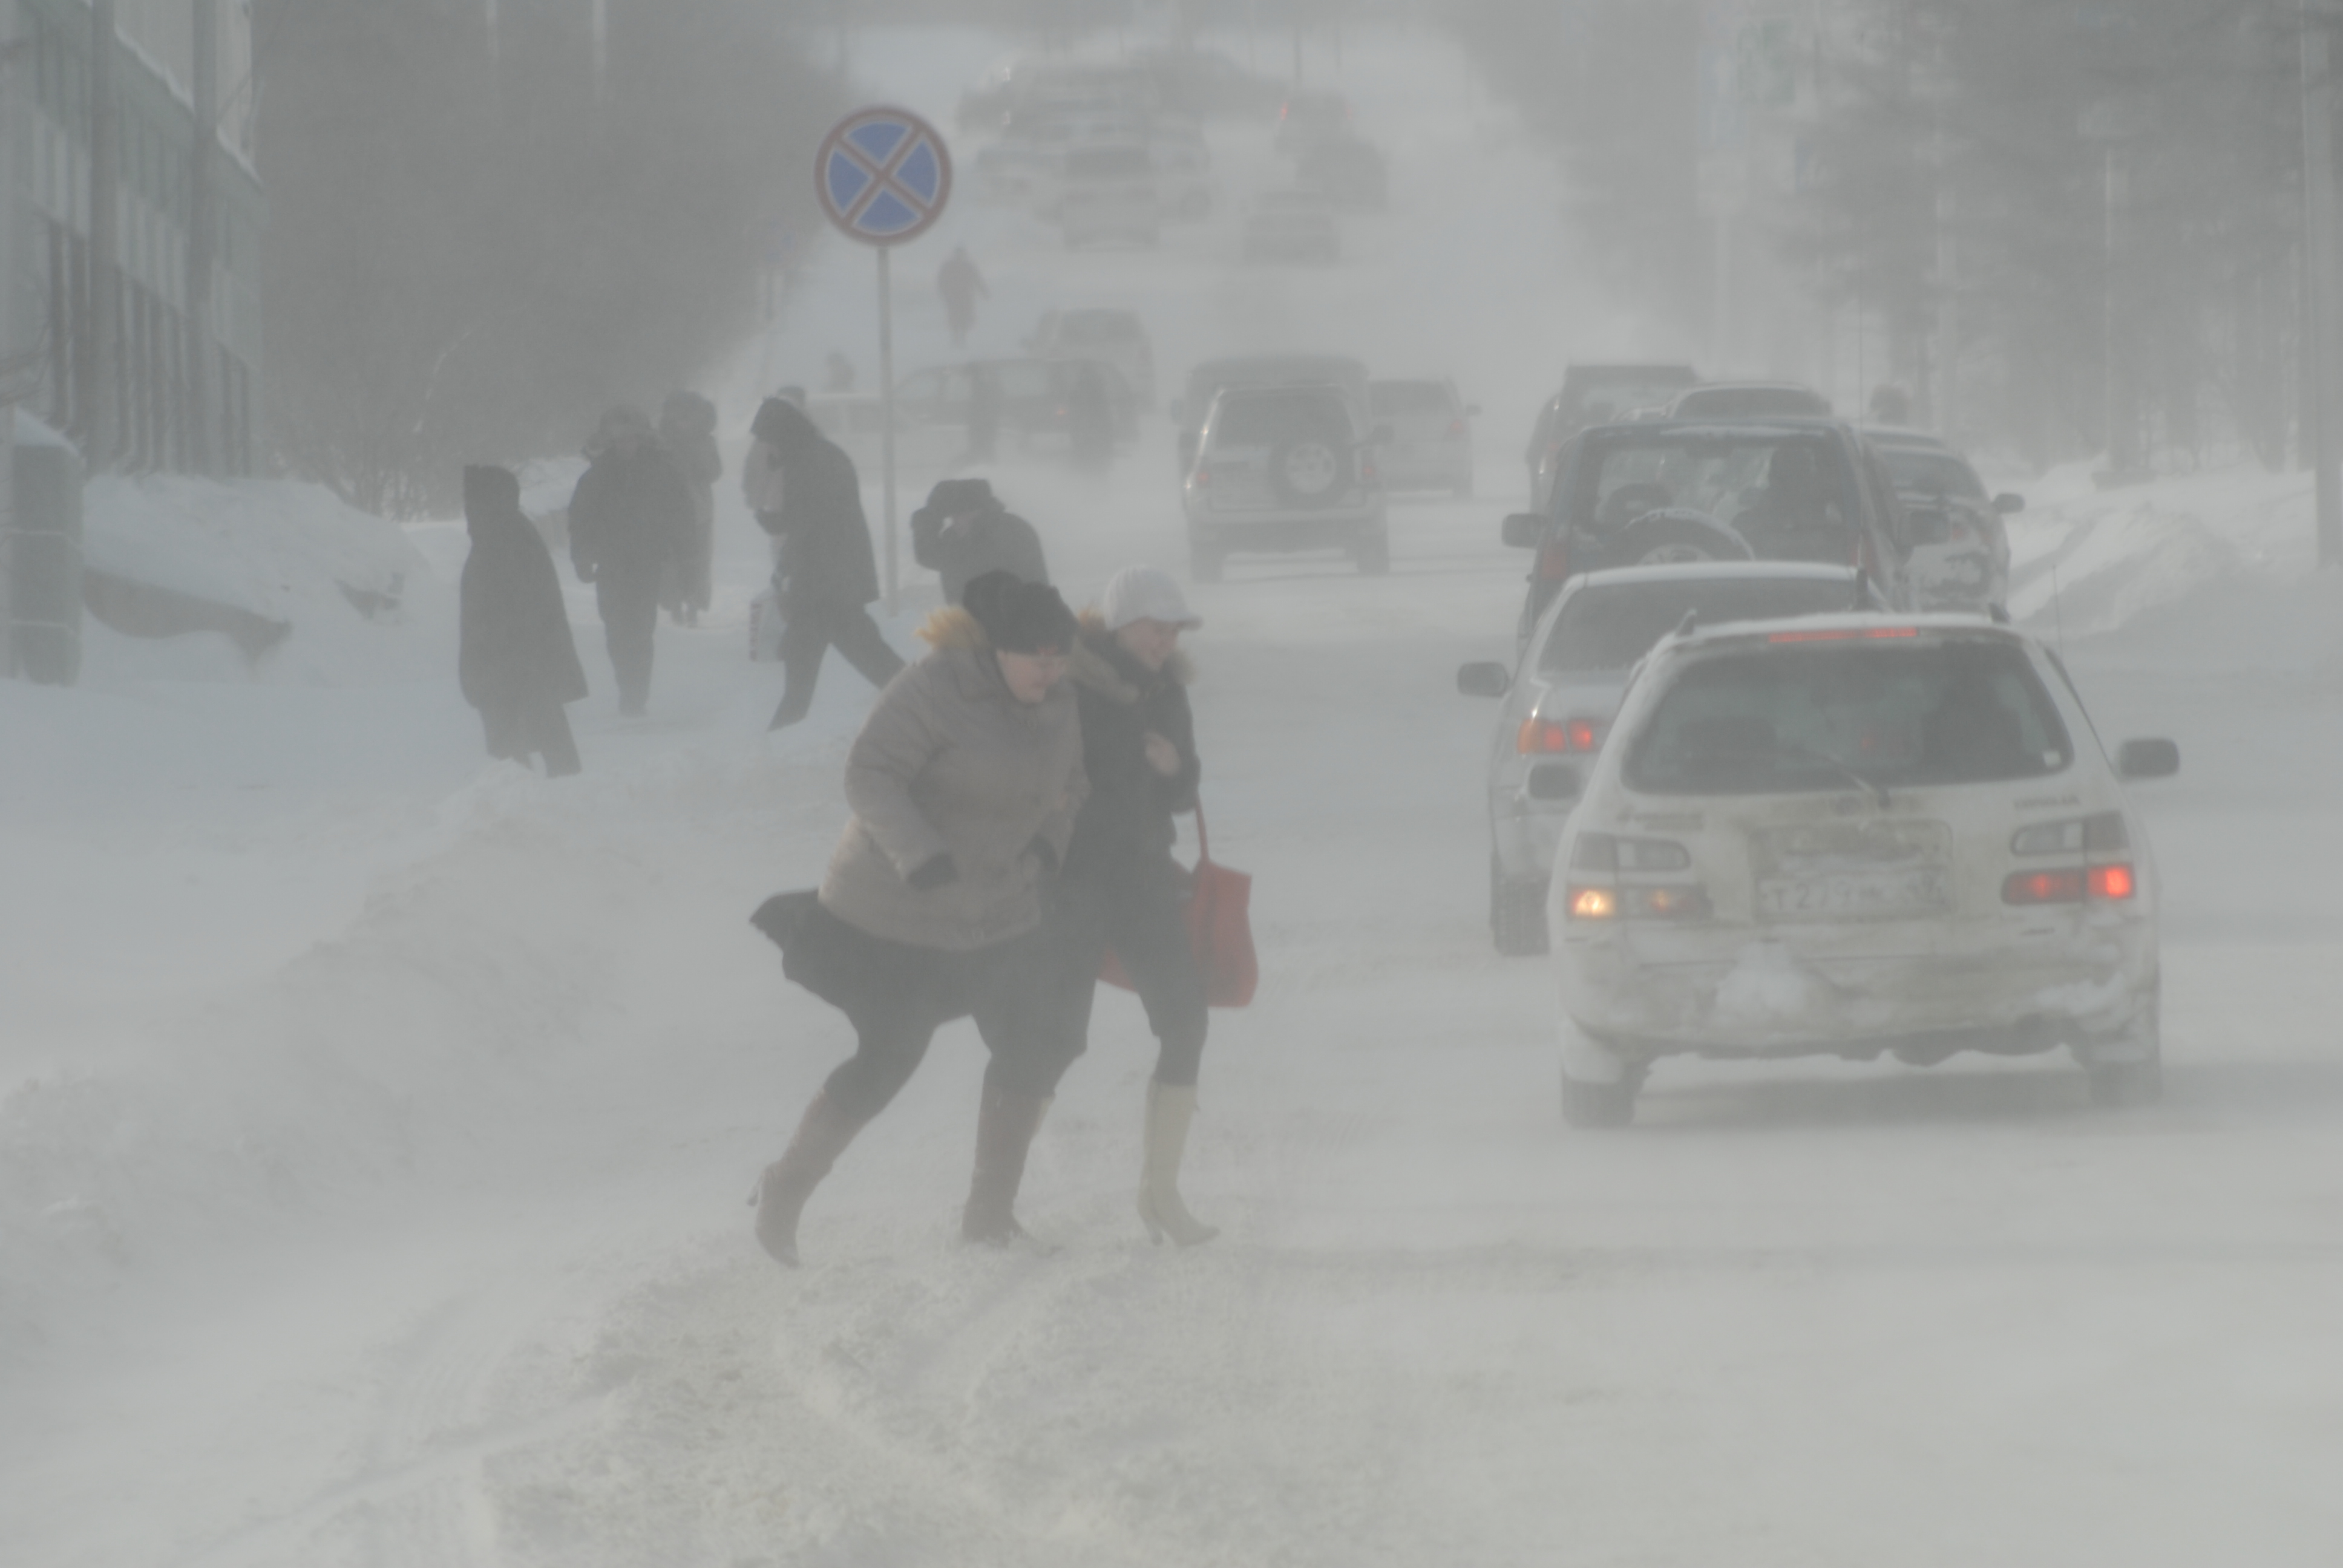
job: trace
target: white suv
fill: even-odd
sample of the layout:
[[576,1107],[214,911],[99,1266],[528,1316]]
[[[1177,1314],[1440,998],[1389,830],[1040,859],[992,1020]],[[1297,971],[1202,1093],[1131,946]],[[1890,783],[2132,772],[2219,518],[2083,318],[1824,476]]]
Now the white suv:
[[2111,766],[2056,658],[2028,637],[1978,618],[1848,615],[1688,630],[1662,642],[1638,669],[1559,847],[1547,909],[1563,1008],[1563,1114],[1574,1126],[1624,1125],[1650,1063],[1670,1053],[1751,1059],[1816,1054],[1930,1065],[1965,1049],[2010,1055],[2070,1049],[2100,1103],[2147,1102],[2160,1093],[2157,877],[2149,848],[2118,780],[2176,772],[2178,749],[2168,740],[2127,741]]

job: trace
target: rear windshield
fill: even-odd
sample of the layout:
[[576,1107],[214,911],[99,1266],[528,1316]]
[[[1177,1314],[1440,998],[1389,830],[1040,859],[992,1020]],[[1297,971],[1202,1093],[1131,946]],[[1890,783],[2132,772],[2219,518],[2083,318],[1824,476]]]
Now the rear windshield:
[[1602,382],[1565,397],[1564,405],[1580,423],[1590,425],[1612,422],[1644,408],[1668,405],[1684,388],[1683,380],[1654,379],[1647,382]]
[[1347,444],[1351,438],[1350,422],[1338,397],[1323,392],[1273,392],[1223,398],[1213,422],[1212,439],[1213,446],[1271,444],[1310,437]]
[[1623,670],[1635,663],[1692,611],[1710,625],[1742,620],[1765,620],[1855,608],[1856,590],[1852,583],[1823,580],[1725,579],[1693,580],[1591,586],[1568,598],[1542,646],[1537,667],[1544,673]]
[[2017,648],[1998,641],[1889,642],[1865,640],[1775,645],[1694,663],[1664,693],[1627,752],[1625,777],[1632,789],[1660,795],[1731,795],[1966,783],[2028,779],[2058,772],[2073,759],[2069,737],[2030,663]]
[[1701,417],[1752,417],[1771,415],[1792,416],[1828,414],[1828,403],[1818,395],[1800,388],[1719,388],[1683,393],[1674,406],[1680,415]]
[[1656,433],[1646,438],[1606,440],[1587,448],[1576,479],[1580,521],[1605,532],[1617,532],[1654,509],[1689,510],[1738,531],[1759,558],[1845,563],[1851,556],[1856,493],[1840,447],[1822,437],[1693,431]]
[[1954,453],[1884,447],[1877,449],[1895,488],[1904,495],[1985,500],[1985,487],[1967,461]]
[[1391,382],[1372,384],[1370,390],[1371,405],[1373,412],[1380,416],[1431,414],[1446,415],[1452,411],[1450,394],[1445,387],[1436,382]]

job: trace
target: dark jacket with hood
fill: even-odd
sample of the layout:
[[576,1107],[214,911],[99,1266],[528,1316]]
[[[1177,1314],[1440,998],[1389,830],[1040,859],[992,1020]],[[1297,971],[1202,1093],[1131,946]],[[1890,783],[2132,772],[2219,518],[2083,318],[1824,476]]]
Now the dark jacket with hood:
[[1030,522],[1006,509],[983,478],[941,480],[933,487],[926,504],[913,513],[910,520],[914,558],[920,565],[939,572],[946,602],[960,605],[969,581],[991,570],[1004,570],[1029,583],[1046,584],[1050,581],[1040,536]]
[[[1082,616],[1081,632],[1070,658],[1069,674],[1077,694],[1089,797],[1078,819],[1064,869],[1068,878],[1116,878],[1166,858],[1176,839],[1173,817],[1195,809],[1201,771],[1186,686],[1192,671],[1183,655],[1175,653],[1161,671],[1150,671],[1122,648],[1094,611]],[[1181,769],[1170,778],[1157,773],[1145,759],[1144,736],[1158,733],[1178,749]]]
[[691,557],[699,512],[690,487],[646,425],[642,430],[600,447],[579,481],[569,507],[570,552],[581,577],[592,577],[605,568],[657,568]]
[[482,710],[539,702],[559,704],[583,699],[588,692],[550,551],[519,506],[518,480],[508,469],[483,467],[467,468],[464,477],[465,506],[471,544],[459,585],[459,683],[467,701]]
[[[871,535],[861,504],[859,478],[850,457],[821,433],[801,408],[776,397],[760,406],[751,430],[770,447],[782,473],[783,505],[775,531],[782,545],[777,575],[782,581],[782,608],[824,602],[860,607],[879,598],[879,584]],[[760,514],[759,520],[771,528],[770,517]]]

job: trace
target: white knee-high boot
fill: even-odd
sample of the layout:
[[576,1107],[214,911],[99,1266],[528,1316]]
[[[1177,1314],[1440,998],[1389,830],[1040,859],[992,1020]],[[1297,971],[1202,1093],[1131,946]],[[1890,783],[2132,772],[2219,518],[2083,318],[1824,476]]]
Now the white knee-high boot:
[[1217,1228],[1200,1223],[1188,1211],[1177,1188],[1177,1177],[1198,1096],[1193,1086],[1170,1086],[1151,1080],[1148,1087],[1141,1181],[1138,1197],[1138,1211],[1151,1240],[1159,1243],[1166,1233],[1182,1247],[1207,1242],[1220,1233]]

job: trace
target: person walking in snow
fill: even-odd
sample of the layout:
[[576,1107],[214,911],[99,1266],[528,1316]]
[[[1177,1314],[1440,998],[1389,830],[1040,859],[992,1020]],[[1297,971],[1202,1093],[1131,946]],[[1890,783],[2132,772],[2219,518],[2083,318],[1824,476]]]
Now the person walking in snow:
[[938,272],[937,286],[946,307],[947,319],[954,348],[962,347],[974,324],[978,299],[990,297],[986,282],[964,246],[956,246]]
[[912,514],[910,522],[914,561],[939,573],[946,603],[960,605],[968,583],[986,572],[1004,569],[1025,582],[1048,584],[1049,577],[1040,536],[1029,521],[1007,510],[983,477],[945,479],[935,484],[925,504]]
[[579,481],[569,506],[570,553],[579,579],[595,583],[624,716],[640,715],[646,708],[653,665],[653,640],[661,593],[669,572],[689,554],[697,515],[689,486],[661,448],[649,417],[637,408],[619,407],[606,414],[588,449],[589,467]]
[[861,504],[859,477],[850,457],[821,433],[799,407],[776,397],[762,404],[751,429],[780,470],[779,513],[759,512],[759,521],[781,542],[776,572],[777,603],[785,623],[780,647],[786,689],[769,728],[776,729],[796,723],[809,713],[824,657],[833,647],[874,686],[884,687],[903,667],[904,660],[889,646],[868,610],[880,595],[872,540]]
[[974,1171],[961,1221],[963,1239],[1002,1246],[1025,1235],[1013,1212],[1028,1151],[1065,1069],[1081,1046],[1062,1030],[1043,911],[1045,890],[1065,855],[1086,790],[1075,699],[1061,681],[1076,621],[1055,590],[996,571],[969,584],[965,607],[938,609],[920,632],[933,649],[884,692],[849,752],[845,792],[854,813],[818,892],[776,895],[753,919],[783,950],[785,974],[845,1013],[856,1030],[855,1054],[828,1077],[783,1156],[764,1170],[756,1192],[758,1241],[781,1264],[798,1263],[797,1230],[805,1203],[847,1146],[904,1086],[943,1023],[970,1016],[990,1056],[980,1105]]
[[471,545],[459,581],[459,685],[466,700],[480,711],[490,757],[527,761],[540,754],[548,778],[577,774],[582,767],[563,705],[588,693],[550,552],[538,530],[520,508],[518,479],[510,470],[496,467],[468,467],[463,473],[464,503]]
[[1137,992],[1160,1045],[1146,1098],[1139,1213],[1151,1238],[1189,1246],[1219,1234],[1189,1213],[1176,1182],[1196,1102],[1201,1057],[1208,1031],[1207,994],[1186,927],[1187,875],[1172,857],[1175,816],[1195,811],[1201,769],[1186,687],[1192,671],[1178,646],[1181,635],[1202,625],[1170,574],[1142,564],[1126,568],[1109,581],[1098,608],[1084,614],[1069,665],[1079,709],[1088,796],[1075,825],[1051,924],[1068,1035],[1078,1045],[1086,1040],[1101,960],[1111,948]]
[[716,439],[718,411],[703,395],[686,389],[671,393],[663,404],[658,431],[662,447],[690,488],[696,518],[689,558],[679,562],[671,577],[667,608],[679,624],[694,625],[711,605],[714,488],[724,468]]

